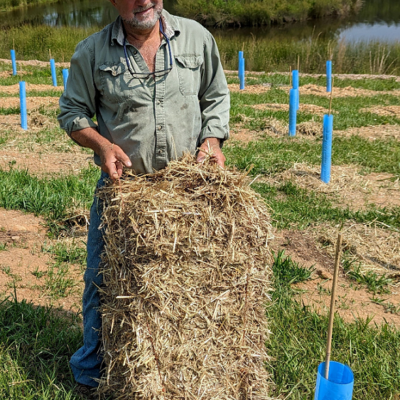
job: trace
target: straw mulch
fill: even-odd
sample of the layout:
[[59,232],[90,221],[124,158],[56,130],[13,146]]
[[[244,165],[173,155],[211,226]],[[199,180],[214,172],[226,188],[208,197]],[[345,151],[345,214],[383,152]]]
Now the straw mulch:
[[267,208],[249,187],[249,180],[245,174],[222,169],[212,164],[197,165],[191,156],[186,155],[182,160],[171,162],[167,168],[146,176],[128,176],[119,183],[108,186],[99,193],[105,203],[104,222],[106,249],[103,258],[104,285],[102,289],[103,341],[105,364],[105,374],[98,391],[113,395],[117,399],[184,399],[205,400],[252,399],[256,400],[269,399],[268,390],[271,384],[264,365],[268,359],[265,349],[267,330],[265,307],[268,300],[270,254],[267,243],[272,239]]

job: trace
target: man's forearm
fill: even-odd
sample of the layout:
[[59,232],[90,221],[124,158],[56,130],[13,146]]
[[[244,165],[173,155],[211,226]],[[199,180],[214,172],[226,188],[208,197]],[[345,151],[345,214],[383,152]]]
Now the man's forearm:
[[96,154],[100,156],[103,151],[108,147],[112,147],[112,143],[107,139],[100,135],[96,129],[92,128],[86,128],[81,130],[71,132],[71,137],[82,146],[92,149]]

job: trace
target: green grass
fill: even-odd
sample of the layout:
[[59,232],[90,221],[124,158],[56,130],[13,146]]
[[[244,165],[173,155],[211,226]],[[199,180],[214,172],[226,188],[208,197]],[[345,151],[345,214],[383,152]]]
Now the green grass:
[[0,398],[10,400],[78,400],[73,394],[74,381],[69,366],[69,358],[80,347],[82,339],[82,333],[79,327],[79,318],[73,314],[33,305],[24,300],[20,302],[15,299],[11,301],[7,300],[0,303]]
[[[361,112],[362,109],[377,106],[383,106],[398,105],[399,101],[398,96],[390,95],[378,95],[374,96],[366,96],[335,98],[332,102],[332,109],[334,113],[334,130],[344,130],[353,127],[361,127],[373,125],[396,124],[400,124],[400,116],[380,116],[371,112]],[[260,94],[241,93],[233,92],[231,95],[231,119],[232,123],[244,122],[244,127],[254,130],[263,130],[265,127],[265,118],[272,117],[287,123],[289,119],[289,111],[256,110],[250,106],[260,104],[289,104],[289,95],[281,89],[274,88],[264,93]],[[330,102],[329,98],[320,96],[304,95],[300,95],[300,100],[301,104],[311,104],[323,107],[328,111]],[[299,123],[313,120],[318,122],[322,122],[322,117],[310,113],[299,111],[297,121]]]
[[[314,165],[321,165],[321,141],[313,141],[301,138],[293,140],[287,137],[279,138],[266,137],[260,141],[252,142],[245,146],[227,146],[224,151],[227,156],[229,165],[233,165],[242,170],[247,169],[254,164],[252,175],[265,174],[271,174],[284,171],[292,167],[294,163],[304,162]],[[400,176],[400,142],[395,140],[383,140],[369,141],[357,136],[350,137],[334,137],[333,146],[332,165],[341,165],[355,164],[364,167],[364,172],[388,172]]]
[[[294,291],[290,284],[306,280],[310,270],[303,269],[281,253],[275,256],[273,268],[274,274],[273,283],[272,304],[266,308],[271,334],[267,343],[267,353],[273,359],[268,368],[276,385],[276,390],[270,394],[293,400],[308,400],[313,398],[316,381],[317,366],[324,360],[328,325],[328,315],[321,316],[294,300]],[[353,400],[393,399],[400,391],[400,359],[397,354],[400,343],[400,332],[388,325],[374,326],[367,320],[358,319],[353,323],[346,323],[336,315],[334,324],[332,352],[332,359],[350,366],[355,374]]]
[[42,179],[32,176],[25,170],[19,170],[11,168],[9,171],[0,170],[0,207],[7,209],[16,209],[21,210],[45,217],[49,223],[55,222],[60,223],[66,218],[70,209],[74,207],[88,208],[92,201],[95,186],[99,177],[99,170],[95,167],[89,167],[82,170],[79,175],[70,175],[48,179]]
[[381,222],[394,228],[400,228],[400,207],[389,209],[369,208],[365,211],[353,211],[347,208],[336,207],[332,203],[325,195],[297,187],[293,182],[289,181],[275,186],[262,183],[257,183],[253,184],[253,188],[265,199],[271,210],[271,216],[274,226],[280,229],[295,228],[300,229],[304,229],[313,224],[327,221],[337,223],[341,223],[350,220],[361,223]]

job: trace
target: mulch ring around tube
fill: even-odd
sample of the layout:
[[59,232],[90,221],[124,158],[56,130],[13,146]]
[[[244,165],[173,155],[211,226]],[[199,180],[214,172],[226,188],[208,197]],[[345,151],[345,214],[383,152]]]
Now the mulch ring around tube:
[[267,400],[271,382],[263,363],[269,360],[264,346],[268,331],[265,309],[269,296],[271,264],[269,243],[272,239],[269,213],[265,204],[249,186],[251,181],[245,174],[219,167],[211,163],[197,164],[189,154],[179,161],[171,162],[165,169],[150,175],[138,176],[127,174],[117,183],[106,186],[99,194],[106,206],[103,218],[106,245],[103,257],[104,288],[102,287],[103,352],[105,360],[105,368],[99,391],[108,394],[114,393],[118,399],[247,399]]

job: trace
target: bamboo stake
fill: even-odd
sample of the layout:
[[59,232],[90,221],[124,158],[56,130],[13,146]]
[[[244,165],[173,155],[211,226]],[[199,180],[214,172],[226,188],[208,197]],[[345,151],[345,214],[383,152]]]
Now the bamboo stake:
[[340,260],[341,252],[342,237],[342,233],[339,232],[336,246],[335,265],[331,297],[330,313],[330,317],[328,331],[327,347],[326,352],[325,375],[325,379],[329,380],[329,367],[331,352],[332,337],[335,308],[336,292],[338,276]]

